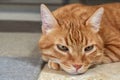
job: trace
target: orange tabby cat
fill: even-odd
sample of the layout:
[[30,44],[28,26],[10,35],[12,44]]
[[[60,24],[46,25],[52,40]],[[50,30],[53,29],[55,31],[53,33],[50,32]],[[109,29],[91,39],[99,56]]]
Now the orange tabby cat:
[[41,8],[42,30],[42,35],[39,42],[40,49],[42,50],[42,56],[43,60],[47,61],[50,68],[58,70],[60,68],[67,72],[71,74],[78,74],[83,73],[88,70],[89,67],[95,64],[109,63],[114,62],[120,61],[120,3],[115,3],[113,4],[109,4],[93,6],[88,6],[80,4],[74,4],[68,5],[58,9],[51,13],[48,8],[44,5],[42,3]]

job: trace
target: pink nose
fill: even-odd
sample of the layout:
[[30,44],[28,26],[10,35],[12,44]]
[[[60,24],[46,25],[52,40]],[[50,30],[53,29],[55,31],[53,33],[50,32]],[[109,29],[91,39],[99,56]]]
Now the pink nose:
[[75,64],[73,65],[76,69],[77,70],[83,66],[81,65]]

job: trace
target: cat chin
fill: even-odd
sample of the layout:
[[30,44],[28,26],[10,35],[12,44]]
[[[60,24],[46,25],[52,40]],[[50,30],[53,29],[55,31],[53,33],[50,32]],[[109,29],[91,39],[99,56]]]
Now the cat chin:
[[69,71],[65,71],[69,74],[72,75],[79,75],[83,74],[88,70],[83,69],[85,70],[81,70],[79,71],[78,69],[77,73],[75,70],[70,72]]
[[83,68],[79,69],[76,73],[77,74],[83,74],[89,69],[87,68]]

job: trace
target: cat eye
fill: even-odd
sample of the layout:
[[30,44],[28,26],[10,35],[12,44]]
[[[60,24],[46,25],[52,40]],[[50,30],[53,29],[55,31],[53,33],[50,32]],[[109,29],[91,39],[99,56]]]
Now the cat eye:
[[59,44],[57,44],[57,48],[60,50],[65,52],[69,50],[67,47]]
[[87,46],[84,50],[86,52],[91,51],[94,47],[92,44],[91,46]]

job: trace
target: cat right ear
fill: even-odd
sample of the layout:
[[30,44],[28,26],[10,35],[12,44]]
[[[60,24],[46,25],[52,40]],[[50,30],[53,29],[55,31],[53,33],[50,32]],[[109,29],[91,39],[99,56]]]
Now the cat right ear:
[[43,4],[42,3],[40,8],[41,8],[40,12],[41,10],[41,14],[42,26],[42,32],[45,34],[51,31],[54,26],[57,25],[57,21],[54,17],[53,15],[47,7]]

